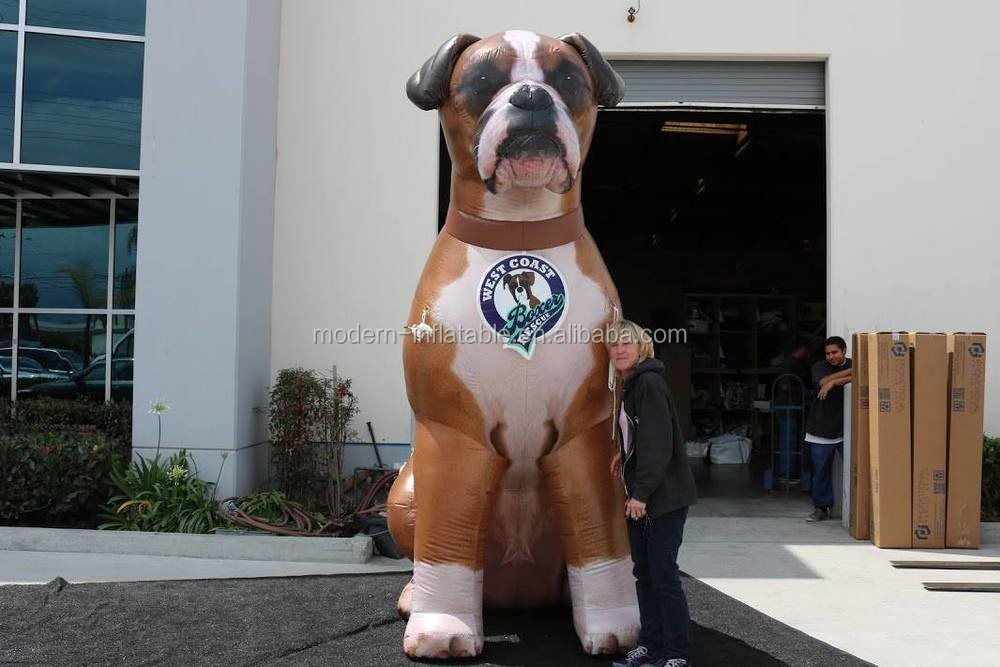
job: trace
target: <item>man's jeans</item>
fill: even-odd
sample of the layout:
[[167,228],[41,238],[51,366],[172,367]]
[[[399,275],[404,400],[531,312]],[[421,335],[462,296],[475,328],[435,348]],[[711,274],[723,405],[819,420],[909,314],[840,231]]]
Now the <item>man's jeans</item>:
[[687,600],[680,581],[677,560],[688,509],[685,507],[652,519],[627,520],[641,623],[639,644],[645,647],[653,658],[678,658],[691,659],[691,630]]
[[812,452],[813,468],[812,494],[814,506],[818,508],[830,508],[834,506],[833,467],[835,452],[843,455],[843,443],[831,444],[807,443]]

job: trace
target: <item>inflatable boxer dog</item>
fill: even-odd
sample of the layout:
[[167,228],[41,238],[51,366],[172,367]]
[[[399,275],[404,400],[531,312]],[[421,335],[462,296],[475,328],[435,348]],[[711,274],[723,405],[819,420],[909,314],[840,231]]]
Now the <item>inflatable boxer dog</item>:
[[407,394],[416,419],[413,456],[391,491],[389,520],[393,536],[414,560],[414,577],[399,599],[400,612],[408,617],[403,649],[411,657],[447,658],[478,655],[483,649],[482,608],[554,605],[571,599],[576,630],[586,653],[610,653],[635,645],[639,621],[624,519],[622,489],[608,471],[612,454],[607,356],[603,344],[592,338],[617,316],[618,294],[580,212],[580,170],[590,144],[599,105],[615,106],[624,94],[624,83],[590,42],[576,33],[557,39],[522,31],[512,31],[482,39],[462,33],[447,41],[407,82],[407,97],[422,110],[438,109],[453,164],[450,207],[445,225],[425,265],[410,312],[412,334],[403,347]]

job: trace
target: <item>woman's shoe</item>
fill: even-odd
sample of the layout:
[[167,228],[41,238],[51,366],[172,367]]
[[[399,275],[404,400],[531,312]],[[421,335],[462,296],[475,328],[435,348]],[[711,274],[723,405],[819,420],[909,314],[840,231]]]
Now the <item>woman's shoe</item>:
[[612,667],[662,667],[666,662],[662,659],[652,659],[647,649],[642,646],[638,646],[628,653],[625,661],[616,661],[612,663]]

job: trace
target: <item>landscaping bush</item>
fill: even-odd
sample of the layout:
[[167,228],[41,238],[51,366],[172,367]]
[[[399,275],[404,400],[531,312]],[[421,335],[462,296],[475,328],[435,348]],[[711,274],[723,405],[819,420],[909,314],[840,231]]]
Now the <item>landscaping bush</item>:
[[6,524],[34,518],[46,525],[92,520],[98,508],[107,496],[109,475],[116,462],[123,460],[125,455],[117,442],[101,432],[60,431],[46,432],[35,428],[17,433],[0,433],[0,523]]
[[184,449],[164,461],[158,457],[148,460],[140,457],[138,460],[117,465],[110,475],[115,493],[106,504],[100,529],[164,532],[210,533],[222,522],[216,514],[215,483],[200,479],[189,455]]
[[52,526],[92,526],[97,513],[107,496],[110,483],[109,475],[115,462],[128,460],[131,452],[131,431],[132,403],[127,401],[102,403],[83,397],[74,400],[39,397],[16,402],[0,401],[0,523],[15,523]]
[[286,502],[285,495],[279,491],[260,491],[260,492],[235,499],[236,506],[248,515],[270,522],[276,522],[283,519],[283,508]]
[[84,397],[73,399],[59,399],[48,397],[38,397],[16,401],[0,401],[0,434],[12,434],[30,432],[51,432],[96,430],[115,441],[121,451],[128,453],[131,446],[132,418],[132,405],[131,401],[100,402]]
[[343,463],[343,443],[354,436],[349,426],[357,411],[357,403],[349,379],[326,378],[316,371],[302,368],[281,369],[270,393],[269,412],[269,425],[273,466],[276,474],[277,487],[289,500],[300,503],[312,511],[323,505],[333,517],[340,517],[343,511],[341,483]]
[[982,519],[988,521],[1000,521],[1000,438],[985,436],[984,442],[982,491]]

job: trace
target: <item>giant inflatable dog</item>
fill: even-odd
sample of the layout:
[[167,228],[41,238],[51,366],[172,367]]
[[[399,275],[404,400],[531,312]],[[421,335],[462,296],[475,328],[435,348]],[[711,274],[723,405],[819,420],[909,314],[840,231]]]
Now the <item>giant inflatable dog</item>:
[[597,248],[582,221],[579,174],[595,127],[598,105],[613,106],[623,97],[625,84],[591,43],[577,33],[557,39],[523,31],[511,31],[482,39],[462,33],[449,40],[411,77],[406,88],[410,100],[423,110],[438,109],[453,164],[450,207],[445,226],[427,260],[409,315],[414,335],[404,342],[403,356],[408,397],[416,419],[413,455],[390,493],[390,527],[394,538],[414,559],[414,577],[399,599],[400,612],[408,617],[403,649],[411,657],[445,658],[478,655],[483,649],[482,607],[543,606],[571,600],[576,630],[586,653],[610,653],[635,645],[639,621],[624,519],[622,489],[608,472],[612,452],[607,354],[602,343],[587,337],[616,318],[619,298]]

